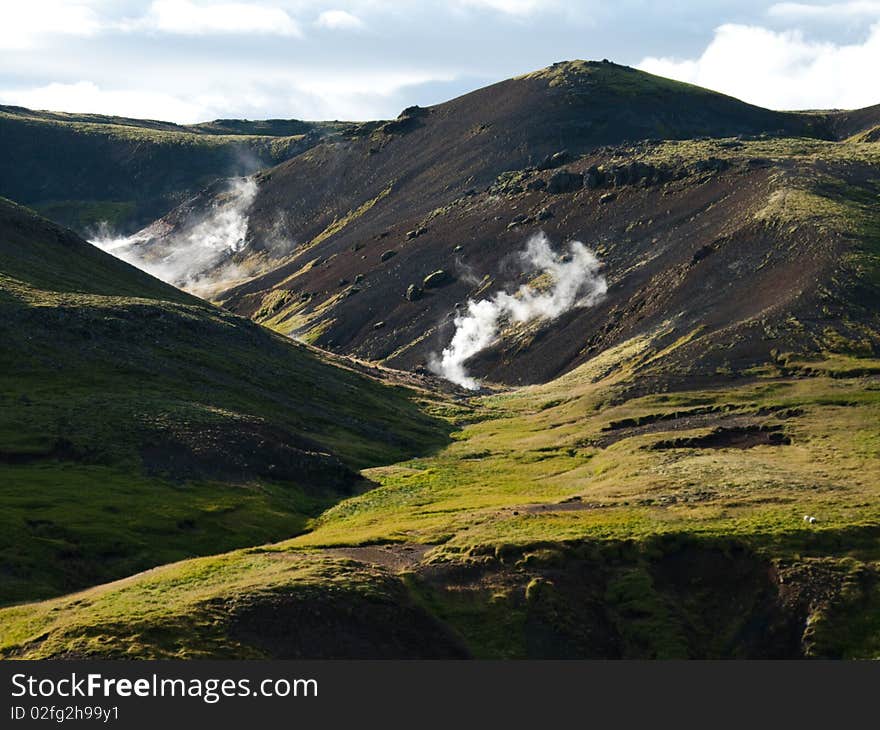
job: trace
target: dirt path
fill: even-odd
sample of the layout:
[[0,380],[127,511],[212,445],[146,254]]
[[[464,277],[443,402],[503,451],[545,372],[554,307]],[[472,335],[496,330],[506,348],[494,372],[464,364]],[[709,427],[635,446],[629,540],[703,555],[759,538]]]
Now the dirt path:
[[330,557],[344,557],[363,562],[382,566],[396,572],[400,572],[415,566],[421,562],[427,552],[434,548],[436,544],[421,544],[408,543],[404,544],[395,544],[353,547],[327,548],[321,552]]

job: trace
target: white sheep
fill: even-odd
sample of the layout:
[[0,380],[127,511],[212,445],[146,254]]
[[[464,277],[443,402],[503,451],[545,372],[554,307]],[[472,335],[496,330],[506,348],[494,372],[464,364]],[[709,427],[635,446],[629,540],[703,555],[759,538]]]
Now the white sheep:
[[809,524],[813,524],[817,522],[817,519],[813,516],[808,515],[804,515],[803,520],[804,522]]

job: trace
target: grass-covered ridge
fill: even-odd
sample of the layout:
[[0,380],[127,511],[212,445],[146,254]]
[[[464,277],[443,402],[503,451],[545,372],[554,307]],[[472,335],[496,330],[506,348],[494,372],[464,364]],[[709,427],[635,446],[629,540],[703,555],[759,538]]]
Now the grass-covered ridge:
[[377,381],[323,360],[319,354],[167,286],[11,203],[0,202],[0,394],[0,467],[3,502],[0,556],[4,574],[2,602],[52,595],[181,558],[289,536],[303,530],[305,518],[364,485],[353,470],[396,460],[443,444],[448,428],[443,418],[427,415],[417,392]]

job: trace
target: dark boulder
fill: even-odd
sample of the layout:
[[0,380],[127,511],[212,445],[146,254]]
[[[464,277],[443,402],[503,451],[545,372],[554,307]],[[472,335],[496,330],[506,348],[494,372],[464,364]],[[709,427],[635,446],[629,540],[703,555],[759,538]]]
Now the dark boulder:
[[611,183],[615,186],[622,186],[627,185],[630,181],[629,170],[629,166],[613,166],[609,172],[609,176]]
[[559,152],[549,155],[542,160],[537,166],[537,170],[545,170],[554,169],[563,165],[570,159],[567,151],[564,150]]
[[602,187],[605,183],[606,176],[603,170],[600,170],[597,166],[593,165],[586,172],[584,178],[584,186],[590,189]]
[[561,171],[554,174],[550,179],[548,185],[548,192],[555,194],[570,193],[582,188],[584,184],[584,174]]
[[423,287],[426,289],[434,288],[442,286],[450,282],[453,278],[444,270],[440,269],[431,273],[424,278],[423,283]]

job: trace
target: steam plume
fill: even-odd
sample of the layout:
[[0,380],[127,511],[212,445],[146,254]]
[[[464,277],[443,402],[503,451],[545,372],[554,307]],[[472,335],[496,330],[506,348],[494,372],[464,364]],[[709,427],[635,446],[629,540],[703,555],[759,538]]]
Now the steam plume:
[[100,248],[175,286],[197,293],[219,283],[239,278],[244,272],[229,258],[243,248],[248,228],[247,212],[256,195],[257,186],[252,178],[231,179],[229,192],[217,198],[209,212],[193,221],[187,221],[181,229],[166,236],[154,224],[131,236],[123,237],[114,236],[105,230],[90,242]]
[[599,272],[601,264],[595,255],[581,242],[573,241],[568,244],[568,255],[561,257],[553,253],[546,234],[540,233],[530,238],[521,257],[530,269],[551,280],[548,288],[540,290],[528,284],[521,285],[515,293],[499,292],[489,299],[476,301],[468,300],[465,312],[454,319],[455,332],[450,343],[438,357],[434,356],[428,364],[435,373],[463,387],[474,390],[480,387],[479,381],[468,375],[465,364],[468,359],[496,341],[503,326],[508,323],[523,323],[535,320],[553,320],[571,309],[592,306],[601,300],[607,291],[607,282]]

